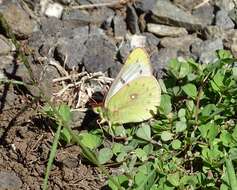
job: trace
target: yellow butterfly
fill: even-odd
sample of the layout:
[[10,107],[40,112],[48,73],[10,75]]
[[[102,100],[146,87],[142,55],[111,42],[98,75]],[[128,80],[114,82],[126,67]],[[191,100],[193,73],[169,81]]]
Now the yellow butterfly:
[[141,122],[149,119],[154,116],[157,112],[158,106],[160,105],[161,91],[159,83],[153,75],[149,57],[145,49],[141,48],[135,48],[129,55],[124,65],[116,78],[112,84],[106,97],[103,106],[94,108],[94,111],[100,114],[101,120],[109,123],[109,125],[115,124],[119,124],[135,122]]

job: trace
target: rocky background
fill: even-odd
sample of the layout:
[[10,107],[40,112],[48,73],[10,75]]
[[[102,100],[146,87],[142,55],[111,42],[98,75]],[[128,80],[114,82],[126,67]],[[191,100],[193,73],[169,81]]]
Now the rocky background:
[[[78,130],[89,126],[84,121],[86,117],[92,117],[85,114],[86,104],[94,92],[104,91],[104,85],[109,84],[118,72],[137,39],[137,35],[146,36],[146,48],[149,52],[156,77],[161,79],[165,74],[165,69],[169,60],[174,58],[183,59],[192,58],[202,65],[217,61],[216,50],[223,49],[229,49],[236,58],[237,54],[237,32],[236,28],[237,16],[237,0],[141,0],[39,0],[0,0],[0,12],[7,22],[15,35],[17,40],[20,44],[20,48],[27,56],[31,73],[24,63],[16,56],[19,50],[15,45],[14,40],[7,34],[2,24],[0,34],[0,81],[4,81],[0,86],[0,182],[0,189],[39,189],[42,184],[47,159],[53,137],[51,130],[41,121],[35,117],[40,106],[38,102],[32,102],[32,97],[39,97],[40,93],[34,85],[30,85],[33,77],[41,88],[45,96],[49,97],[53,102],[66,102],[75,110],[73,127]],[[56,161],[50,177],[50,189],[97,189],[104,186],[104,180],[93,167],[81,161],[80,150],[77,146],[68,146],[58,151]],[[6,81],[11,80],[23,81],[28,86],[24,88],[17,88]]]

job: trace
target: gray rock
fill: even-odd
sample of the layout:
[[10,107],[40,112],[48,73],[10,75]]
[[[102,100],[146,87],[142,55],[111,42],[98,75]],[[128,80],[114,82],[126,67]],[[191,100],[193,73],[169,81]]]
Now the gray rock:
[[[111,9],[105,6],[106,7],[102,7],[98,9],[93,10],[91,13],[92,19],[94,19],[90,22],[93,23],[94,23],[100,26],[101,26],[101,24],[105,22],[105,21],[109,19],[115,15],[115,12]],[[98,2],[101,3],[101,2],[102,1]]]
[[147,48],[152,49],[158,46],[160,42],[160,39],[151,33],[146,32],[142,34],[142,35],[146,36],[146,47],[149,47]]
[[91,16],[88,11],[77,9],[71,9],[73,10],[65,11],[64,12],[62,16],[62,20],[76,20],[76,21],[81,23],[82,25],[83,23],[86,24],[90,23],[92,18],[91,17]]
[[116,15],[113,19],[114,31],[115,38],[122,38],[126,35],[127,31],[127,28],[126,23],[124,19],[125,18],[120,15]]
[[202,1],[204,0],[175,0],[173,1],[176,6],[188,11],[190,11],[194,9],[194,8],[204,2]]
[[65,5],[69,5],[73,0],[59,0],[57,1]]
[[230,49],[232,53],[235,56],[233,57],[237,57],[237,30],[235,29],[231,29],[233,30],[226,31],[224,41],[224,46],[228,49]]
[[0,64],[1,62],[0,66],[0,70],[6,69],[7,67],[13,63],[15,58],[11,55],[2,55],[4,56],[0,56]]
[[207,52],[215,52],[216,50],[223,49],[223,43],[221,39],[213,39],[209,40],[203,41],[198,41],[193,43],[191,49],[192,53],[197,54],[199,56],[202,54],[200,53]]
[[55,56],[54,58],[60,62],[64,67],[71,70],[73,69],[77,70],[81,64],[82,59],[86,51],[86,48],[84,44],[82,43],[78,43],[76,39],[60,38],[57,46],[55,49]]
[[21,188],[22,184],[22,182],[20,178],[13,172],[5,171],[1,171],[0,174],[0,189],[6,189],[17,190]]
[[224,11],[228,12],[234,9],[235,5],[234,1],[232,0],[216,0],[215,3],[215,5],[221,9],[226,10]]
[[207,39],[214,39],[218,38],[223,39],[225,35],[225,33],[224,29],[218,26],[207,26],[204,30],[204,38]]
[[197,42],[202,41],[194,35],[185,35],[187,36],[177,37],[176,38],[166,37],[161,39],[160,44],[162,47],[169,48],[177,48],[184,52],[189,52],[190,46],[195,42]]
[[154,52],[151,56],[151,63],[155,73],[155,75],[157,78],[161,78],[165,75],[164,74],[163,70],[166,69],[168,62],[172,59],[177,58],[178,54],[178,49],[172,48],[163,48],[158,51],[159,52],[154,51]]
[[122,67],[122,64],[120,62],[116,61],[115,61],[113,65],[110,67],[108,75],[113,78],[115,78],[118,74]]
[[215,58],[216,50],[224,49],[223,48],[223,44],[222,39],[211,39],[213,40],[208,40],[201,42],[196,42],[192,44],[191,51],[195,56],[199,57],[200,62],[205,63],[207,63],[215,61],[216,57]]
[[133,6],[129,5],[127,7],[127,16],[126,21],[127,19],[127,25],[130,30],[132,34],[139,34],[140,32],[140,30],[138,24],[138,17],[136,11]]
[[234,22],[231,19],[228,15],[228,13],[224,10],[219,10],[216,15],[216,25],[222,27],[224,29],[233,29],[235,26]]
[[152,9],[155,5],[156,4],[156,0],[143,0],[141,1],[137,1],[135,4],[135,8],[143,12],[147,12],[152,10]]
[[153,12],[152,18],[153,18],[155,22],[163,24],[172,25],[183,27],[190,31],[193,31],[201,29],[205,26],[204,25],[199,19],[192,15],[187,12],[186,12],[172,4],[172,3],[166,0],[157,0],[156,6],[152,9],[152,14]]
[[192,14],[198,18],[199,18],[200,21],[206,25],[211,25],[213,21],[215,15],[214,14],[214,7],[208,3],[205,3],[205,4],[199,7],[192,12]]
[[[72,32],[71,37],[63,37],[58,40],[57,45],[55,49],[55,59],[57,59],[62,65],[71,70],[72,69],[78,69],[81,64],[83,56],[85,55],[86,49],[85,45],[84,44],[88,38],[89,33],[88,35],[89,30],[88,27],[83,27],[75,29]],[[76,34],[75,32],[76,30]]]
[[218,61],[218,57],[216,53],[217,52],[204,52],[200,55],[199,62],[203,64],[213,63],[217,61]]
[[5,55],[9,53],[14,50],[15,50],[15,48],[13,44],[6,38],[2,35],[0,35],[0,55]]
[[101,8],[93,10],[92,12],[89,12],[85,10],[77,9],[73,9],[69,11],[65,11],[65,13],[63,13],[62,20],[72,20],[77,23],[82,25],[83,24],[88,24],[90,23],[100,25],[106,21],[106,20],[112,16],[114,16],[114,12],[112,9],[105,7],[101,7]]
[[237,9],[232,9],[229,13],[228,11],[229,15],[228,13],[229,16],[236,25],[237,23]]
[[[47,41],[46,39],[49,37],[56,37],[58,32],[62,30],[62,28],[64,28],[63,22],[58,19],[57,19],[53,17],[49,18],[43,18],[41,21],[41,30],[43,34],[41,34],[42,36],[42,40],[46,40]],[[34,39],[33,41],[38,41]]]
[[104,37],[104,35],[92,35],[94,36],[90,36],[85,45],[87,49],[84,57],[83,60],[84,65],[87,71],[92,73],[101,71],[103,72],[108,71],[108,69],[112,66],[115,61],[116,53],[116,47],[113,41],[109,39]]
[[[23,81],[27,86],[27,91],[34,96],[38,97],[41,93],[36,85],[32,85],[33,79],[37,82],[39,86],[42,90],[45,96],[51,97],[53,92],[53,86],[52,79],[59,77],[59,74],[57,70],[54,66],[46,65],[37,64],[39,65],[32,64],[31,66],[32,74],[32,78],[30,75],[28,70],[23,64],[19,64],[19,65],[16,70],[16,73],[14,73],[13,77]],[[8,73],[8,76],[11,76],[15,66],[14,64],[10,65],[6,68],[6,73]]]
[[9,3],[5,8],[0,10],[7,22],[13,31],[16,35],[22,38],[26,38],[30,36],[33,32],[34,24],[33,20],[31,20],[24,10],[16,4],[12,3]]
[[170,26],[157,24],[149,23],[147,25],[147,30],[152,33],[162,37],[163,36],[175,37],[180,36],[187,35],[188,33],[185,28],[179,27]]
[[79,163],[78,159],[76,158],[72,158],[68,157],[66,158],[62,161],[62,162],[65,167],[70,168],[72,169],[77,167]]
[[132,49],[130,45],[130,41],[128,40],[126,41],[124,41],[126,42],[122,44],[122,47],[120,47],[118,57],[119,55],[119,59],[121,59],[123,63],[125,62],[127,57],[129,53]]

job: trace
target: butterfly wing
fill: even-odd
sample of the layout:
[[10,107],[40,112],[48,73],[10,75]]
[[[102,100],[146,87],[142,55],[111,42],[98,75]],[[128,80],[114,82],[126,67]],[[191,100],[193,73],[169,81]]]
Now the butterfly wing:
[[152,74],[152,69],[150,65],[150,61],[149,56],[145,50],[146,49],[140,48],[136,48],[130,53],[124,65],[116,78],[112,84],[108,93],[105,100],[105,103],[110,100],[111,97],[119,91],[122,87],[130,82],[135,79],[142,76],[151,76]]
[[118,124],[133,122],[140,122],[148,119],[154,116],[157,112],[157,108],[160,104],[161,92],[159,84],[155,77],[151,76],[142,76],[132,81],[124,86],[113,96],[112,95],[111,99],[104,105],[108,112],[107,111],[108,120],[112,123],[120,123]]

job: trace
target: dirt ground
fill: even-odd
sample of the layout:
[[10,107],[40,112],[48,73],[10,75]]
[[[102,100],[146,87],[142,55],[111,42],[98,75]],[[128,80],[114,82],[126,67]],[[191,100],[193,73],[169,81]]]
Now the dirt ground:
[[[32,103],[24,97],[18,96],[13,105],[8,105],[9,108],[3,110],[0,117],[1,123],[0,156],[0,174],[1,190],[4,187],[11,187],[11,189],[29,189],[33,190],[40,189],[43,183],[45,168],[46,170],[47,161],[49,153],[53,140],[53,132],[48,123],[42,118],[36,114],[36,105],[32,105]],[[99,189],[104,186],[105,180],[103,175],[101,175],[97,169],[85,161],[80,154],[80,147],[75,145],[66,146],[61,144],[58,148],[56,160],[50,174],[49,181],[49,189]]]

